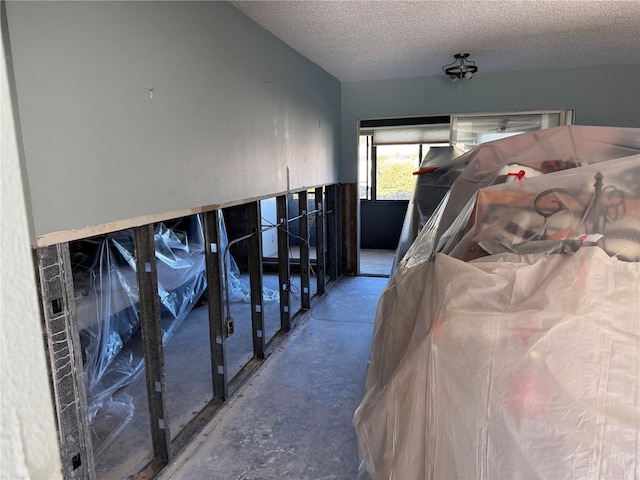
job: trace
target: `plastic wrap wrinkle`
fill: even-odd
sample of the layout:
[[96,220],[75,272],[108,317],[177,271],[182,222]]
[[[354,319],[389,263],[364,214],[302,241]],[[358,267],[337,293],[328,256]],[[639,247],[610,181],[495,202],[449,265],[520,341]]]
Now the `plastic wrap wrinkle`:
[[[385,288],[378,305],[364,397],[354,416],[362,461],[359,475],[374,478],[640,478],[640,130],[604,127],[558,127],[484,144],[462,156],[468,166],[455,182],[449,197],[423,227]],[[521,180],[500,184],[509,168],[527,169]]]
[[[438,224],[447,205],[449,194],[447,193],[429,220],[420,231],[412,245],[411,245],[402,259],[402,263],[408,267],[410,267],[431,259],[435,249],[436,235]],[[392,269],[395,273],[396,268]]]
[[[633,478],[628,472],[637,472],[637,462],[640,389],[640,301],[638,293],[640,264],[616,261],[596,247],[587,247],[572,255],[496,255],[468,264],[440,254],[427,267],[435,266],[436,296],[436,306],[423,301],[416,312],[417,322],[393,373],[382,376],[373,356],[365,396],[356,414],[355,423],[361,443],[366,439],[366,459],[375,478],[563,478],[567,476],[593,478]],[[485,287],[499,278],[502,283],[521,282],[515,289]],[[374,352],[381,351],[382,338],[376,336]],[[608,458],[607,473],[599,470],[602,459]],[[394,296],[403,294],[389,288],[382,297]],[[616,302],[618,296],[628,294],[630,302]],[[581,450],[593,453],[581,460]],[[424,465],[425,453],[433,474]],[[428,414],[437,407],[438,415]]]
[[[78,316],[83,354],[89,411],[95,451],[99,454],[129,424],[135,409],[133,399],[120,389],[133,381],[142,370],[144,360],[140,338],[138,310],[138,295],[132,230],[109,234],[100,242],[93,265],[89,270],[89,288],[77,296]],[[205,289],[204,237],[200,217],[194,216],[186,220],[184,232],[159,224],[154,235],[157,265],[158,290],[161,307],[161,318],[163,330],[163,341],[167,341],[186,317]]]
[[[640,175],[640,156],[633,156],[543,176],[516,183],[508,183],[479,190],[440,239],[440,243],[446,243],[439,250],[461,259],[470,260],[483,254],[469,249],[478,249],[479,244],[497,241],[512,245],[518,245],[530,241],[581,240],[588,245],[595,242],[591,239],[604,237],[601,243],[606,252],[628,261],[640,261],[640,190],[636,180]],[[469,214],[472,207],[473,217]]]
[[[409,202],[391,271],[392,274],[423,227],[441,206],[446,203],[451,185],[466,166],[466,160],[460,161],[463,151],[453,146],[446,147],[430,147],[421,163],[419,171],[435,169],[432,173],[418,175],[411,198]],[[438,201],[434,208],[434,201]]]
[[468,165],[455,182],[452,188],[448,207],[438,223],[437,238],[448,229],[459,213],[476,191],[494,184],[504,166],[513,165],[534,169],[543,173],[551,173],[543,170],[544,163],[553,160],[565,165],[578,164],[583,166],[605,162],[619,158],[640,154],[640,141],[638,137],[637,129],[629,128],[566,126],[532,132],[482,144],[455,160]]
[[[104,450],[130,422],[135,408],[132,398],[120,389],[134,381],[143,369],[144,363],[138,313],[138,294],[133,236],[132,230],[109,234],[101,240],[93,264],[86,274],[88,281],[75,281],[82,289],[76,295],[78,321],[82,344],[90,423],[94,437],[94,448],[97,455]],[[163,343],[168,341],[186,318],[206,288],[204,233],[200,215],[184,219],[171,229],[162,223],[157,225],[154,238]],[[231,302],[250,302],[250,284],[240,278],[238,268],[230,256],[225,277],[229,279],[227,290]],[[279,292],[263,287],[264,302],[278,301]],[[223,218],[220,214],[221,252],[228,243]]]

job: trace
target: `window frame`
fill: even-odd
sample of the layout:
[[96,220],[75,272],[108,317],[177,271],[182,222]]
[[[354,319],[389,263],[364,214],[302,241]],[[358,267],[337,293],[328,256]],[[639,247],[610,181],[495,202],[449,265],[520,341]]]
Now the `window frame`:
[[[449,134],[448,139],[448,145],[454,145],[456,134],[455,130],[459,120],[469,119],[475,117],[488,117],[521,116],[547,114],[559,114],[559,125],[571,125],[575,123],[575,108],[562,108],[558,109],[551,109],[493,112],[469,113],[461,113],[446,115],[375,119],[361,119],[358,134],[358,160],[357,177],[359,201],[375,203],[396,202],[405,202],[409,200],[391,199],[377,199],[377,147],[374,143],[373,135],[376,129],[409,127],[448,125]],[[365,195],[363,196],[361,190],[361,180],[364,178],[361,171],[360,142],[361,136],[367,136],[367,152],[366,163],[368,177],[365,182]],[[443,145],[442,141],[432,143],[416,143],[420,146],[417,170],[423,157],[424,145],[432,146]]]

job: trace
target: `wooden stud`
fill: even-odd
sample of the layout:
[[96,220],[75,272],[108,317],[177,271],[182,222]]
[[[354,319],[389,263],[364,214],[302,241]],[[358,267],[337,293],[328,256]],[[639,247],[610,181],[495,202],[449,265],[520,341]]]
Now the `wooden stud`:
[[290,278],[289,239],[288,204],[288,199],[287,195],[281,195],[276,198],[277,224],[279,225],[277,230],[278,248],[279,291],[280,303],[280,307],[281,329],[285,332],[291,330],[291,316],[290,309],[291,305],[290,286]]
[[336,185],[329,185],[326,190],[326,219],[327,255],[327,267],[330,280],[335,281],[338,276],[339,269],[338,228],[339,209],[338,194],[338,189]]
[[317,290],[317,294],[320,295],[324,294],[325,290],[325,223],[324,200],[324,189],[320,187],[315,188],[316,232],[316,268]]
[[252,202],[247,205],[247,225],[248,233],[252,235],[248,239],[248,259],[250,278],[250,286],[252,326],[253,336],[254,357],[258,359],[265,359],[265,353],[264,313],[263,296],[262,265],[262,246],[260,202]]
[[153,224],[134,228],[134,236],[136,260],[136,276],[138,284],[139,300],[139,312],[145,362],[144,363],[148,397],[151,434],[154,458],[156,461],[167,462],[171,459],[171,439],[166,404],[166,385],[162,339],[161,317],[159,304]]
[[205,256],[207,283],[207,300],[209,320],[210,343],[213,389],[213,400],[225,400],[228,395],[228,383],[226,359],[226,341],[227,335],[223,305],[223,281],[224,277],[223,264],[224,246],[221,245],[221,224],[222,210],[213,210],[203,214],[204,218]]
[[309,253],[310,247],[309,222],[308,201],[308,192],[306,190],[298,192],[299,200],[299,220],[300,252],[301,300],[301,308],[307,311],[310,307],[310,257]]
[[48,354],[51,381],[54,397],[64,479],[88,479],[92,480],[96,479],[95,464],[88,417],[88,408],[79,334],[77,324],[72,270],[68,242],[36,249],[37,276],[40,286],[41,310]]

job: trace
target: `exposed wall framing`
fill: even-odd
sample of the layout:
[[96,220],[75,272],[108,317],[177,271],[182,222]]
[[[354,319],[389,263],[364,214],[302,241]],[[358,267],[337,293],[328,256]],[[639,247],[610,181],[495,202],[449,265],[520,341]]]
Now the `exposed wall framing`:
[[350,275],[357,275],[358,273],[358,214],[357,216],[359,202],[357,184],[342,184],[341,207],[344,213],[342,216],[342,231],[344,235],[344,241],[342,245],[342,267],[345,274]]
[[325,275],[326,263],[325,240],[325,225],[324,202],[324,189],[318,186],[315,190],[316,218],[316,266],[317,288],[317,294],[322,295],[325,291]]
[[262,271],[262,249],[260,202],[250,202],[247,206],[247,222],[248,230],[250,235],[248,239],[249,253],[249,266],[251,297],[251,311],[254,355],[255,358],[261,360],[265,358],[265,352],[264,315]]
[[339,247],[340,243],[340,231],[338,227],[341,221],[340,208],[340,187],[337,185],[331,185],[326,187],[326,227],[327,249],[327,268],[330,281],[335,281],[338,277],[341,264],[341,252]]
[[134,235],[136,258],[136,273],[139,295],[140,324],[142,333],[145,372],[149,409],[150,426],[154,460],[160,462],[168,462],[171,458],[171,439],[166,404],[166,379],[165,375],[159,300],[158,295],[157,273],[155,253],[153,224],[135,228]]
[[221,211],[216,210],[204,213],[205,254],[206,264],[209,323],[213,388],[213,400],[225,400],[228,395],[228,381],[226,361],[226,341],[228,334],[223,311],[223,265],[222,256],[224,252],[221,246],[220,217]]
[[298,203],[299,208],[300,242],[300,266],[301,288],[301,303],[303,311],[310,309],[310,237],[309,233],[310,229],[310,214],[308,210],[308,192],[304,190],[298,193],[299,200]]
[[[324,294],[327,277],[334,281],[339,273],[339,186],[332,185],[325,188],[318,187],[310,200],[307,190],[299,192],[298,217],[288,219],[288,194],[276,197],[277,225],[267,225],[266,229],[277,228],[278,254],[278,276],[280,300],[280,330],[268,344],[265,338],[263,291],[262,227],[259,200],[246,203],[246,235],[251,295],[251,321],[254,359],[233,380],[228,376],[226,341],[230,332],[224,310],[224,269],[221,225],[222,209],[210,210],[202,214],[204,234],[209,336],[213,399],[171,440],[166,402],[167,381],[165,371],[153,223],[134,228],[135,260],[139,299],[138,305],[145,363],[146,394],[149,407],[149,425],[153,448],[153,460],[140,474],[140,478],[153,478],[207,421],[234,392],[228,387],[242,381],[271,352],[273,347],[296,323],[296,319],[311,307],[310,282],[310,221],[315,220],[317,294]],[[41,293],[42,309],[58,423],[65,478],[74,479],[96,479],[96,471],[88,418],[83,365],[75,306],[72,268],[68,242],[37,248],[35,254]],[[289,244],[290,238],[289,223],[298,220],[300,228],[301,311],[292,313],[290,295],[291,269]],[[316,206],[309,208],[309,200]]]
[[94,459],[88,420],[87,403],[79,336],[77,327],[70,255],[68,242],[38,249],[36,253],[37,275],[40,286],[41,309],[48,353],[50,372],[55,402],[63,472],[65,479],[96,479]]
[[280,305],[281,329],[287,333],[291,328],[291,315],[290,308],[291,304],[290,285],[290,261],[288,253],[289,251],[289,232],[288,209],[288,200],[287,195],[282,195],[277,197],[276,202],[276,212],[278,228],[277,232],[278,246],[278,261],[279,283]]

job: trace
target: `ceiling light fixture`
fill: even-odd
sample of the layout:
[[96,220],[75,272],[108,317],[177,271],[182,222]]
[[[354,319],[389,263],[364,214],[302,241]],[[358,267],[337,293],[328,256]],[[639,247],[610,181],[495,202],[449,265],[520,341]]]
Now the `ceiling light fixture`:
[[474,61],[468,60],[469,53],[458,53],[454,55],[455,60],[450,64],[443,66],[442,68],[445,74],[449,76],[452,81],[464,78],[470,79],[478,71],[478,67],[476,66]]

